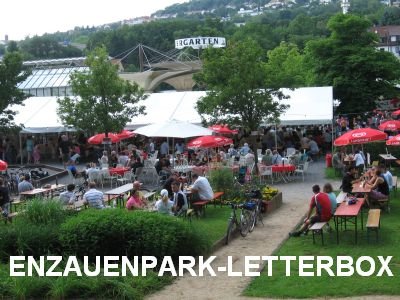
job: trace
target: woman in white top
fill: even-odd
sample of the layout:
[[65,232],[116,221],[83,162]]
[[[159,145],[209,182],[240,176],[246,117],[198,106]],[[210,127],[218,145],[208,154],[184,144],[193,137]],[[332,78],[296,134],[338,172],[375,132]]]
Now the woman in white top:
[[159,213],[169,215],[173,215],[172,208],[174,204],[174,202],[170,200],[169,201],[168,192],[166,189],[164,189],[160,191],[161,199],[157,200],[155,204],[155,208]]
[[355,153],[354,159],[357,170],[358,168],[359,176],[363,172],[365,164],[365,162],[362,153],[358,150],[356,150]]

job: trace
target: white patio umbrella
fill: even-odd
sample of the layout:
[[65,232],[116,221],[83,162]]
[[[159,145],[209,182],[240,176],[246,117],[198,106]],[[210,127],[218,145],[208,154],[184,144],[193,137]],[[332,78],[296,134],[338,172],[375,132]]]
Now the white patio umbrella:
[[134,131],[135,133],[150,137],[163,137],[182,138],[186,138],[198,136],[212,135],[213,131],[209,129],[183,121],[173,120],[169,120],[163,122],[151,124],[146,126],[140,127]]
[[[213,131],[209,129],[183,121],[175,120],[168,120],[158,123],[156,123],[137,128],[134,132],[148,137],[160,137],[185,138],[200,136],[212,135]],[[173,147],[175,147],[174,140],[173,141]]]

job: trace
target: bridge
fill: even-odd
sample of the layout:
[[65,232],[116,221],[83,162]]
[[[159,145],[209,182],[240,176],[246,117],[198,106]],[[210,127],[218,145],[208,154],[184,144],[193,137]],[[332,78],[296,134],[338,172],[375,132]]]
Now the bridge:
[[[147,92],[153,92],[157,90],[161,87],[167,86],[178,91],[192,91],[195,84],[192,75],[201,70],[201,62],[198,57],[189,54],[187,49],[182,50],[174,49],[166,53],[161,52],[144,45],[140,44],[110,59],[114,64],[118,65],[120,78],[135,82]],[[26,80],[18,85],[18,88],[31,95],[39,97],[48,96],[67,96],[72,95],[72,90],[69,84],[69,79],[71,74],[76,71],[81,72],[87,72],[88,68],[85,64],[85,57],[78,57],[76,58],[70,58],[43,60],[25,61],[24,66],[31,69],[32,73]],[[124,70],[124,66],[129,61],[135,61],[131,55],[138,52],[138,72],[128,72]]]

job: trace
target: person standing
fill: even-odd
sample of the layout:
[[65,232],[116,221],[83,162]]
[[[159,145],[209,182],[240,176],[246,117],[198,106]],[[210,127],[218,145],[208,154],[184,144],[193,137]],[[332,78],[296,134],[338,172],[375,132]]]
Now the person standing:
[[67,135],[62,135],[61,138],[61,140],[59,144],[59,151],[64,168],[65,169],[70,157],[71,145],[71,144],[68,139]]
[[34,142],[32,136],[28,136],[26,140],[26,144],[27,158],[27,162],[28,164],[33,162],[32,160],[33,156]]

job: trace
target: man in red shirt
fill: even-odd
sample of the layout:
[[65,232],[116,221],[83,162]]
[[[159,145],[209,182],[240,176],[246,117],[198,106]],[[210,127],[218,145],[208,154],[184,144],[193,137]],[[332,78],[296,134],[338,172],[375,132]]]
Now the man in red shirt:
[[[326,222],[330,220],[332,216],[331,211],[331,205],[329,197],[326,193],[320,192],[320,188],[319,185],[314,185],[312,188],[314,195],[311,199],[308,212],[303,224],[299,230],[289,233],[290,236],[298,237],[302,233],[307,231],[309,227],[315,223],[320,222]],[[315,212],[313,216],[311,216],[313,211],[315,207]]]

